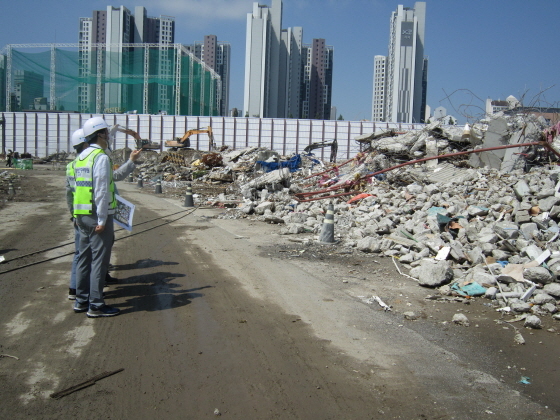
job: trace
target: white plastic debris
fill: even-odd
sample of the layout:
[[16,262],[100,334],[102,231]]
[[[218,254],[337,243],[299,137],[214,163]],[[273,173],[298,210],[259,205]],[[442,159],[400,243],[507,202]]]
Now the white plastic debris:
[[435,258],[437,260],[442,260],[440,261],[446,260],[451,250],[451,247],[447,246],[441,248]]
[[536,289],[537,285],[533,283],[531,287],[520,297],[521,300],[526,302],[532,295]]
[[373,303],[374,301],[378,303],[384,310],[385,311],[391,311],[391,307],[383,302],[379,296],[373,295],[368,301],[368,303]]

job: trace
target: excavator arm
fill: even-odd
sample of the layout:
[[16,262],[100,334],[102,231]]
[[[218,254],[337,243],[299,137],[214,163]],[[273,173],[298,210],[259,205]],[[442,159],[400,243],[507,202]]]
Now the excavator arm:
[[315,143],[313,143],[304,148],[304,152],[310,154],[312,150],[314,150],[320,148],[330,147],[331,149],[330,162],[336,162],[336,156],[338,148],[338,146],[337,139],[333,139],[335,140]]
[[132,136],[135,140],[137,150],[138,149],[159,149],[160,147],[159,143],[150,141],[151,140],[142,139],[139,134],[135,131],[124,127],[122,127],[117,124],[109,129],[112,136],[116,131],[124,133],[124,134]]
[[193,129],[186,131],[184,135],[180,138],[176,138],[176,140],[168,141],[164,142],[166,147],[179,148],[190,148],[190,142],[189,138],[193,135],[200,134],[208,134],[210,142],[210,151],[215,147],[213,134],[212,129],[209,125],[206,129]]

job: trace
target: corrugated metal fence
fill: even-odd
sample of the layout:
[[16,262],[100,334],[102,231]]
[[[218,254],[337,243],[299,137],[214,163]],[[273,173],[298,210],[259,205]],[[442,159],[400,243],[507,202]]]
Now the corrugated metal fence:
[[[360,151],[360,145],[354,140],[356,136],[371,133],[381,129],[394,129],[403,131],[422,128],[424,124],[385,123],[360,121],[277,119],[152,115],[104,114],[103,116],[109,125],[117,124],[135,131],[143,138],[162,143],[162,150],[164,141],[182,137],[187,130],[212,126],[216,146],[228,145],[234,149],[241,149],[249,147],[265,147],[284,155],[301,152],[308,144],[338,139],[338,150],[337,159],[348,159]],[[94,114],[27,112],[5,112],[0,114],[4,121],[2,128],[2,153],[9,149],[20,152],[27,152],[38,157],[45,157],[58,152],[71,151],[70,138],[72,133]],[[191,147],[200,150],[209,150],[209,141],[206,133],[190,137]],[[134,147],[134,139],[119,132],[114,140],[112,148]],[[330,155],[330,149],[313,151],[316,155],[324,159]]]

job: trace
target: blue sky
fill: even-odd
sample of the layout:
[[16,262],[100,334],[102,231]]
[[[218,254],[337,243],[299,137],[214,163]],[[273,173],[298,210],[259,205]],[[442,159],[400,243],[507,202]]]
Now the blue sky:
[[[558,28],[560,24],[560,0],[426,0],[426,15],[425,54],[429,57],[428,102],[432,109],[442,105],[461,122],[478,120],[481,116],[486,98],[501,99],[513,94],[526,105],[560,107],[560,61]],[[253,0],[139,0],[135,2],[111,3],[95,0],[20,0],[16,1],[0,0],[0,48],[7,44],[40,43],[77,43],[79,17],[90,17],[93,10],[104,10],[108,4],[115,6],[123,5],[132,10],[137,6],[146,6],[149,16],[171,15],[176,19],[176,42],[187,44],[203,40],[204,35],[213,34],[221,41],[231,43],[232,57],[230,107],[243,108],[243,99],[246,17],[252,10]],[[399,4],[414,8],[414,1],[373,0],[283,0],[283,28],[301,26],[305,43],[311,43],[313,38],[324,38],[334,49],[333,104],[345,120],[370,119],[373,81],[373,56],[387,54],[390,16]],[[260,0],[261,4],[271,5],[271,0]]]

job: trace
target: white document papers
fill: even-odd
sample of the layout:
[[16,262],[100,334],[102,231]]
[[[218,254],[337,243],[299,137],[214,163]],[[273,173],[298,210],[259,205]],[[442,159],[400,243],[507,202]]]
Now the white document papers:
[[114,216],[114,222],[123,228],[129,231],[132,231],[132,224],[135,205],[134,205],[116,194],[117,206]]

